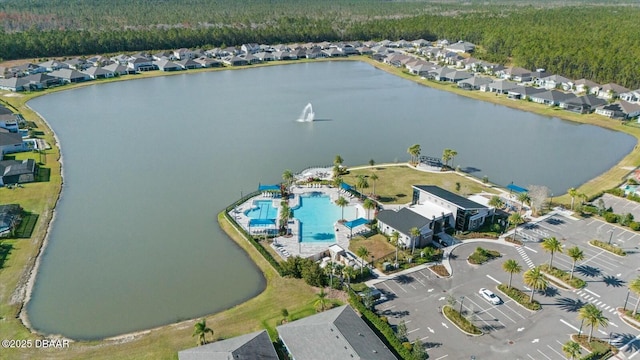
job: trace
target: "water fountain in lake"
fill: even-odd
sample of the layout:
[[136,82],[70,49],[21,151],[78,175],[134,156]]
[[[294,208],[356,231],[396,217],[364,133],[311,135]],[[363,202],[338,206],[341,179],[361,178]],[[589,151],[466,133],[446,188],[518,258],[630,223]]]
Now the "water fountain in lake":
[[314,121],[315,114],[313,111],[312,104],[308,103],[304,108],[300,116],[297,121],[300,122],[310,122]]

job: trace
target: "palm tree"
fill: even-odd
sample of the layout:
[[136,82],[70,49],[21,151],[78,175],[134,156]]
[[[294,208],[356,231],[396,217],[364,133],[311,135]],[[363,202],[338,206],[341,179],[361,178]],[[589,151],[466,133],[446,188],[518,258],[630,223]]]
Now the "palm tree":
[[444,161],[446,166],[448,166],[449,159],[450,161],[452,157],[451,154],[451,149],[447,149],[449,148],[443,150],[442,159],[442,161]]
[[533,302],[533,298],[535,290],[543,290],[547,288],[548,284],[546,279],[538,267],[528,270],[524,273],[523,278],[525,285],[531,288],[531,293],[529,303]]
[[420,145],[419,144],[415,144],[411,146],[410,146],[407,151],[411,156],[411,163],[416,163],[421,151]]
[[369,164],[372,168],[375,164],[375,160],[374,159],[371,159],[369,160]]
[[[629,285],[629,289],[637,295],[640,295],[640,276],[630,282]],[[638,308],[639,303],[640,305],[640,296],[639,296],[633,311],[632,315],[635,316],[635,313],[636,315]]]
[[344,206],[345,208],[348,204],[349,203],[344,197],[340,196],[339,197],[335,202],[337,206],[341,207],[342,212],[341,219],[343,222],[344,220]]
[[410,229],[410,235],[412,238],[412,249],[411,254],[413,255],[415,249],[415,245],[417,238],[421,236],[421,232],[420,231],[417,227],[414,227]]
[[287,189],[290,187],[294,179],[294,176],[290,169],[289,171],[288,169],[284,171],[282,175],[282,178],[285,183],[287,187]]
[[340,155],[336,155],[334,159],[334,165],[336,166],[340,166],[342,165],[344,160],[343,159]]
[[333,286],[333,279],[334,267],[334,263],[330,261],[325,265],[324,271],[325,275],[328,275],[330,280],[329,285],[330,288],[334,287]]
[[362,261],[361,266],[361,276],[363,273],[364,264],[366,263],[366,258],[370,255],[370,251],[366,248],[363,245],[356,250],[356,255],[361,258]]
[[398,265],[398,258],[399,238],[399,232],[394,230],[391,235],[391,241],[392,243],[395,247],[395,266],[397,269]]
[[373,194],[375,197],[375,188],[376,182],[379,178],[374,172],[371,176],[370,174],[370,179],[372,180],[373,184]]
[[573,246],[575,247],[570,248],[567,250],[567,254],[573,261],[571,270],[570,281],[573,277],[574,271],[576,263],[579,261],[583,260],[585,256],[583,252],[578,246]]
[[574,206],[574,202],[575,198],[578,194],[578,193],[577,189],[573,188],[569,188],[571,189],[568,189],[568,194],[571,198],[571,210],[573,210]]
[[549,270],[553,268],[552,264],[553,258],[555,252],[559,252],[562,253],[562,244],[554,237],[550,237],[543,239],[541,246],[545,252],[549,252],[551,255],[549,266]]
[[204,345],[206,342],[206,334],[209,333],[213,336],[214,332],[211,328],[207,327],[205,319],[200,319],[202,320],[194,324],[194,332],[191,337],[196,336],[197,336],[197,344],[200,345]]
[[376,205],[374,201],[369,198],[366,198],[363,203],[363,207],[367,210],[367,219],[370,219],[370,210],[376,208]]
[[562,350],[566,356],[572,360],[576,358],[581,355],[581,348],[580,344],[574,341],[569,341],[564,344],[563,345]]
[[454,166],[454,162],[455,156],[459,155],[458,154],[456,150],[452,149],[450,149],[449,156],[450,154],[452,165],[453,168]]
[[347,285],[350,286],[350,280],[354,278],[355,276],[355,272],[354,268],[350,266],[347,266],[342,269],[342,274],[347,280]]
[[515,242],[517,234],[517,229],[518,225],[523,223],[525,221],[524,220],[520,213],[514,212],[510,216],[509,215],[508,222],[516,227],[514,227],[514,232],[513,239]]
[[[500,209],[504,207],[504,202],[499,196],[495,195],[491,197],[488,203],[489,206],[494,208],[496,209]],[[494,222],[495,214],[495,209],[492,218],[492,223]]]
[[320,311],[324,311],[326,307],[328,299],[327,298],[327,294],[324,290],[323,287],[317,295],[316,293],[316,300],[314,303],[315,308],[320,307]]
[[590,303],[583,306],[579,311],[578,318],[584,321],[587,325],[591,327],[587,342],[591,342],[592,336],[593,331],[600,326],[604,327],[608,326],[609,322],[608,318],[603,315],[602,310],[598,309],[594,304]]
[[513,259],[508,259],[510,260],[506,260],[503,264],[502,267],[504,271],[509,273],[510,275],[509,280],[508,287],[511,288],[512,281],[512,277],[514,273],[519,273],[522,271],[522,267],[519,265],[517,261]]
[[341,185],[343,181],[342,177],[338,176],[334,176],[333,181],[332,179],[332,184],[335,188],[339,188]]
[[517,197],[517,200],[521,202],[520,212],[521,211],[522,211],[524,207],[525,203],[530,205],[531,199],[528,193],[526,192],[521,192],[523,193],[519,193]]
[[368,181],[364,175],[358,175],[357,179],[357,183],[356,185],[359,189],[360,187],[360,192],[361,196],[364,196],[364,189],[369,187]]

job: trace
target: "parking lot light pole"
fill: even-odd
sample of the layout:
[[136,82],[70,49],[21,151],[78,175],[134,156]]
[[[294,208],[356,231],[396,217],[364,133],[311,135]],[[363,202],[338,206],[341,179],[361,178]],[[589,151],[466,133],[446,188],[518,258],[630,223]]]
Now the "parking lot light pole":
[[581,331],[584,323],[584,319],[582,319],[581,324],[579,329],[578,338],[581,334]]
[[464,296],[461,296],[460,299],[460,308],[459,313],[462,314],[462,309],[464,298]]

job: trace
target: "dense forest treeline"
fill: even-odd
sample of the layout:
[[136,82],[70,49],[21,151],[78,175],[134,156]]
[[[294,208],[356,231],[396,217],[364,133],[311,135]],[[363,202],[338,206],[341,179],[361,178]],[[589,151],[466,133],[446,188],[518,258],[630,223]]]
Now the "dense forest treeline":
[[[0,3],[0,25],[6,30],[0,33],[0,58],[11,59],[139,51],[143,50],[226,46],[252,42],[272,44],[317,41],[403,39],[411,40],[421,38],[432,40],[439,38],[469,41],[479,45],[476,58],[533,69],[540,68],[575,79],[587,78],[600,83],[615,82],[630,88],[640,88],[640,70],[636,59],[640,58],[640,28],[637,24],[640,8],[621,0],[617,6],[593,5],[588,1],[580,2],[580,6],[560,6],[555,1],[537,2],[532,7],[522,0],[517,7],[502,6],[500,1],[468,1],[463,4],[420,1],[338,0],[334,1],[270,0],[239,1],[221,0],[146,0],[131,2],[116,0],[107,3],[90,0],[6,0]],[[16,20],[28,29],[11,29]]]

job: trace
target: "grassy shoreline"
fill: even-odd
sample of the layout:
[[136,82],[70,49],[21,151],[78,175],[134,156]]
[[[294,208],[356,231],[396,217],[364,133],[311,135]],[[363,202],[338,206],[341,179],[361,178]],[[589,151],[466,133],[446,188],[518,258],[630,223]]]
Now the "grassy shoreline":
[[[546,116],[551,116],[580,123],[590,124],[629,134],[640,140],[640,128],[623,125],[619,122],[596,115],[580,115],[561,110],[522,101],[515,101],[491,94],[461,90],[454,85],[434,82],[410,75],[400,69],[383,64],[361,55],[349,58],[276,62],[247,67],[194,70],[187,72],[166,73],[158,71],[141,74],[59,87],[41,92],[16,94],[0,90],[0,97],[29,121],[34,121],[43,133],[43,137],[53,148],[46,153],[46,165],[51,171],[51,178],[49,182],[26,184],[24,189],[14,190],[0,189],[0,193],[4,203],[18,202],[28,211],[40,214],[38,222],[30,239],[4,241],[14,246],[0,273],[0,335],[7,339],[37,339],[41,337],[27,329],[18,318],[26,296],[28,280],[35,274],[36,264],[44,247],[48,228],[54,215],[55,206],[62,190],[62,171],[59,145],[52,130],[40,116],[25,104],[33,98],[51,93],[104,83],[162,76],[182,75],[201,72],[231,70],[322,61],[362,61],[389,73],[430,87],[464,96]],[[216,331],[216,338],[238,335],[263,327],[272,328],[279,317],[280,310],[285,304],[294,317],[312,314],[313,289],[292,279],[283,279],[272,274],[273,270],[256,251],[249,246],[243,246],[243,242],[226,221],[219,218],[220,225],[230,237],[244,249],[265,275],[267,287],[263,293],[244,303],[222,312],[206,317]],[[194,320],[132,334],[125,335],[109,340],[73,343],[70,349],[28,350],[7,350],[0,353],[0,358],[106,358],[127,359],[132,358],[173,359],[177,350],[195,345],[191,335]],[[579,187],[579,191],[591,195],[619,184],[628,173],[640,163],[640,152],[636,148],[611,169]],[[570,200],[567,194],[554,199],[567,204]],[[17,159],[35,156],[31,153],[17,154]],[[287,297],[282,297],[283,290]]]

